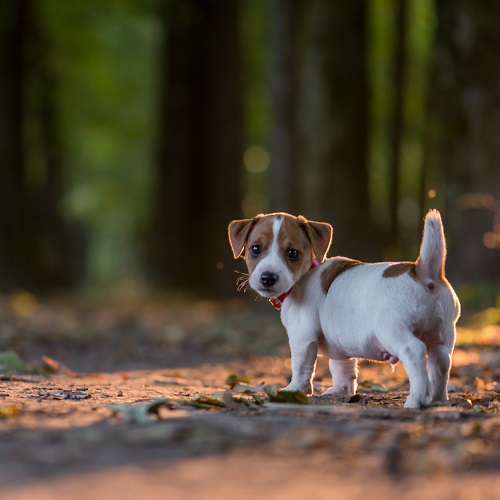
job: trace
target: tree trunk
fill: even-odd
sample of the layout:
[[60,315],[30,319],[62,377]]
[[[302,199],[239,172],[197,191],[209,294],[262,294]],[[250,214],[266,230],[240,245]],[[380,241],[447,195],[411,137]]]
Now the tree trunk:
[[271,95],[271,118],[272,124],[271,149],[271,162],[268,198],[271,211],[282,211],[296,213],[301,210],[299,169],[301,165],[301,147],[299,107],[301,80],[301,26],[303,22],[304,6],[304,0],[273,0],[271,6],[271,31],[270,35],[271,53],[270,85]]
[[390,218],[390,235],[391,253],[399,256],[400,237],[399,232],[399,215],[402,141],[404,121],[404,98],[406,43],[406,18],[407,4],[406,0],[396,0],[395,30],[396,40],[396,48],[394,58],[393,80],[394,90],[394,95],[390,136],[391,155],[390,164],[390,180],[389,178],[390,192],[389,210]]
[[36,9],[38,5],[30,0],[20,0],[15,2],[0,2],[0,242],[0,288],[6,290],[25,288],[42,291],[75,285],[79,275],[72,266],[72,250],[68,245],[68,229],[59,212],[63,191],[63,166],[58,124],[56,76],[50,66],[51,48],[47,34],[40,24]]
[[226,235],[228,222],[241,215],[241,188],[243,137],[243,94],[239,32],[239,2],[232,0],[175,0],[166,3],[163,18],[165,29],[165,39],[162,58],[163,78],[160,110],[161,118],[157,164],[157,189],[151,241],[153,270],[158,284],[179,290],[188,290],[207,295],[219,296],[231,293],[235,288],[235,277]]
[[432,77],[431,112],[430,117],[431,137],[428,154],[429,168],[434,174],[435,184],[428,187],[437,188],[438,194],[437,202],[443,207],[449,247],[448,270],[452,279],[462,280],[499,279],[500,275],[500,172],[499,164],[500,144],[498,133],[500,126],[500,67],[500,32],[497,27],[500,16],[500,2],[475,2],[471,0],[438,0],[437,5],[437,26],[434,71]]
[[25,93],[24,54],[27,26],[27,16],[32,3],[28,0],[20,0],[16,2],[0,2],[0,184],[0,288],[5,290],[17,286],[21,283],[28,283],[32,268],[28,230],[29,216],[26,193],[23,131],[24,133],[24,99]]
[[372,259],[374,243],[371,237],[371,227],[368,182],[368,95],[366,50],[367,30],[365,1],[318,0],[311,7],[311,33],[312,43],[309,52],[308,63],[312,79],[308,81],[305,111],[307,140],[309,151],[303,184],[308,187],[308,196],[312,217],[332,223],[335,231],[333,246],[334,254],[345,254],[355,258]]
[[60,206],[64,193],[64,158],[59,119],[57,93],[61,91],[58,86],[58,78],[50,63],[52,50],[51,41],[43,26],[35,25],[35,48],[32,52],[32,85],[36,86],[38,96],[31,111],[35,116],[38,123],[39,134],[37,141],[39,145],[41,178],[39,184],[32,187],[32,194],[37,223],[33,236],[36,240],[38,252],[37,261],[41,282],[50,287],[66,288],[77,285],[83,271],[75,260],[76,255],[82,250],[75,247],[75,242],[69,239],[71,233],[77,228],[75,222],[71,223],[63,219]]

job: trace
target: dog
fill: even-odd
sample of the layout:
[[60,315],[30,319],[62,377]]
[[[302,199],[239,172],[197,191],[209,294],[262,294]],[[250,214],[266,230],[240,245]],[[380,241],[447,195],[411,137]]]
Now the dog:
[[356,393],[358,372],[357,358],[389,362],[394,365],[400,360],[408,374],[410,393],[404,405],[408,408],[418,408],[436,404],[449,404],[447,388],[456,336],[456,323],[460,314],[460,304],[457,296],[445,276],[446,245],[441,217],[437,210],[432,210],[426,215],[419,257],[415,262],[392,262],[366,263],[344,257],[325,258],[332,241],[333,229],[330,224],[312,221],[285,213],[261,214],[252,219],[234,220],[228,226],[229,240],[235,260],[243,255],[249,272],[248,285],[281,311],[281,320],[287,331],[291,353],[292,379],[285,391],[302,391],[309,396],[313,393],[313,381],[318,351],[328,356],[333,385],[324,393],[350,397]]

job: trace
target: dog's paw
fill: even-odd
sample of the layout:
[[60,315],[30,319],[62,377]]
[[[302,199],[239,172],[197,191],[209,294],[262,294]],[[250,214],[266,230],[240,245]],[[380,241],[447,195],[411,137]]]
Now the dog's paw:
[[330,395],[335,396],[345,396],[350,397],[354,395],[354,391],[352,387],[348,386],[343,386],[339,387],[332,387],[325,391],[322,395],[322,396],[326,396]]
[[404,408],[410,409],[415,408],[421,408],[422,405],[419,403],[417,399],[410,396],[408,398],[404,404]]
[[279,392],[283,391],[290,392],[300,391],[304,392],[307,396],[311,396],[313,393],[313,387],[312,383],[302,384],[291,383],[286,387]]
[[427,407],[431,405],[431,398],[427,398],[420,399],[410,394],[410,395],[404,404],[404,408],[409,408],[407,409],[416,408],[423,408]]

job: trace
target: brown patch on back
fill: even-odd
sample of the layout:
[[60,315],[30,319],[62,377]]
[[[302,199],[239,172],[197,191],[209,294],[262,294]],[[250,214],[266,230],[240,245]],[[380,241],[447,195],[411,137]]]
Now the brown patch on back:
[[331,285],[336,278],[341,274],[350,269],[359,265],[363,265],[363,262],[347,258],[336,258],[328,261],[321,275],[321,282],[322,288],[325,294],[327,293]]
[[414,279],[417,280],[417,264],[413,262],[398,262],[400,263],[395,263],[388,266],[384,271],[382,275],[383,278],[395,278],[407,273]]

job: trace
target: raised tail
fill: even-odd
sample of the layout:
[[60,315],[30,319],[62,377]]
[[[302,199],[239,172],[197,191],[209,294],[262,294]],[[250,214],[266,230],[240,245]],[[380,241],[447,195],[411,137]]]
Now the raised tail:
[[442,222],[440,213],[434,209],[429,211],[425,218],[424,228],[419,257],[417,265],[418,270],[418,274],[421,279],[434,281],[443,280],[446,256],[446,244]]

